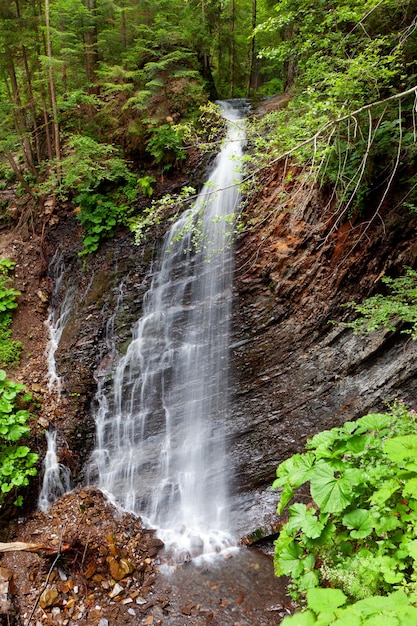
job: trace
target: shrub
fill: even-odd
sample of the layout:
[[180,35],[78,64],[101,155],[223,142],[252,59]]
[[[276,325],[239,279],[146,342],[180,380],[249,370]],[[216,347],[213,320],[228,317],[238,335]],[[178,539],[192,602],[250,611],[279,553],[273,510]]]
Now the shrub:
[[[30,429],[26,422],[29,416],[28,409],[18,408],[31,398],[25,393],[25,386],[8,379],[4,370],[0,370],[0,509],[8,501],[9,493],[16,497],[18,489],[29,484],[29,476],[33,476],[37,473],[35,465],[38,459],[38,455],[31,452],[29,447],[18,443],[23,438],[28,435]],[[22,504],[22,497],[18,496],[13,503],[18,506]]]
[[15,263],[7,259],[1,259],[0,262],[0,364],[5,365],[16,365],[19,361],[22,348],[21,342],[12,340],[11,337],[12,332],[10,327],[12,322],[11,311],[18,307],[16,299],[21,293],[12,287],[12,279],[9,272],[14,268]]
[[[279,466],[273,487],[282,489],[277,511],[281,514],[287,508],[289,519],[283,526],[275,545],[275,570],[277,575],[291,576],[290,593],[297,599],[306,594],[309,589],[321,586],[339,587],[351,602],[378,595],[386,595],[400,589],[409,594],[417,594],[417,541],[415,537],[417,525],[417,427],[415,412],[408,410],[402,402],[395,402],[387,413],[366,415],[355,422],[346,422],[343,426],[319,433],[307,442],[307,452],[292,456]],[[309,489],[301,493],[300,488],[308,483]],[[300,501],[290,504],[295,494]]]

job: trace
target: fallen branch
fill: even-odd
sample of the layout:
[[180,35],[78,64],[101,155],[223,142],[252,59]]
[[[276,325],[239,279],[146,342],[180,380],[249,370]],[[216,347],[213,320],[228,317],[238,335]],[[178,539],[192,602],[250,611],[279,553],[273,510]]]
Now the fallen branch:
[[37,553],[42,556],[52,556],[62,552],[68,551],[71,547],[71,545],[67,544],[57,547],[44,544],[34,543],[28,543],[19,541],[15,541],[17,542],[0,543],[0,552],[24,551],[33,552]]

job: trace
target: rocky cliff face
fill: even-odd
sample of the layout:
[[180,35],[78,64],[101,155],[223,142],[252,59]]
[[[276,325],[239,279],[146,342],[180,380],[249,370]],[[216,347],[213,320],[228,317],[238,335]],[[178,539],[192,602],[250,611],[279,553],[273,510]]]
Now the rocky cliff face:
[[[416,217],[398,208],[394,193],[376,216],[370,206],[367,215],[341,220],[333,211],[327,197],[314,190],[296,187],[277,165],[262,173],[260,190],[246,206],[247,229],[236,245],[234,303],[231,347],[232,395],[227,427],[228,471],[231,481],[230,496],[233,528],[239,536],[274,523],[277,495],[270,490],[277,464],[295,452],[301,451],[307,438],[319,431],[383,408],[385,400],[401,399],[416,409],[417,375],[417,345],[400,330],[359,337],[330,320],[344,320],[350,313],[342,304],[352,300],[359,301],[377,291],[381,275],[399,276],[405,266],[417,266]],[[43,407],[35,425],[34,441],[42,455],[44,428],[51,423],[58,429],[61,459],[71,468],[75,483],[84,484],[85,469],[94,441],[93,411],[98,378],[112,366],[108,340],[114,341],[118,353],[123,353],[129,343],[132,327],[141,313],[143,297],[149,285],[152,261],[163,235],[163,226],[156,227],[143,247],[134,246],[130,233],[120,232],[84,264],[77,254],[80,247],[80,227],[70,209],[54,208],[53,215],[44,214],[46,227],[40,237],[28,231],[0,237],[1,255],[16,260],[16,288],[23,292],[15,320],[15,337],[23,342],[27,359],[14,374],[30,388]],[[58,248],[65,262],[65,288],[74,288],[70,316],[56,354],[57,368],[64,384],[61,400],[47,390],[45,360],[47,300],[52,287],[46,268]],[[36,515],[16,527],[15,537],[29,537]],[[284,211],[279,209],[282,191],[290,195],[292,206]],[[36,505],[36,484],[26,499],[28,507]],[[18,581],[21,562],[17,559],[13,570]]]
[[[294,207],[289,211],[277,211],[278,199],[284,188],[282,172],[278,166],[263,173],[262,188],[247,208],[247,219],[253,223],[236,245],[234,314],[231,353],[233,392],[228,428],[229,473],[232,483],[232,505],[235,528],[241,535],[273,519],[276,496],[270,489],[277,464],[303,447],[306,439],[315,433],[371,411],[384,409],[384,402],[399,398],[413,406],[417,388],[417,348],[407,335],[396,332],[379,332],[367,337],[355,337],[351,331],[329,321],[345,319],[349,313],[343,304],[352,300],[359,301],[377,290],[381,275],[399,275],[405,265],[413,266],[416,261],[415,229],[417,220],[403,210],[385,207],[378,216],[366,215],[353,221],[339,220],[326,205],[326,198],[308,189],[294,193]],[[57,355],[58,368],[65,382],[63,405],[51,418],[65,435],[76,460],[73,472],[83,480],[82,468],[93,444],[94,429],[91,411],[98,373],[109,366],[106,342],[106,326],[114,312],[121,283],[124,291],[123,304],[115,316],[116,342],[119,351],[126,349],[133,325],[140,315],[143,296],[149,284],[151,262],[163,230],[159,228],[142,249],[134,246],[130,235],[125,233],[104,245],[96,257],[89,259],[84,270],[75,254],[77,236],[69,221],[64,228],[62,224],[49,233],[50,252],[60,245],[64,247],[70,280],[78,283],[70,321],[65,329]]]
[[384,410],[384,402],[399,398],[414,407],[417,388],[417,347],[408,335],[383,331],[364,337],[355,337],[351,331],[329,321],[347,319],[348,311],[342,304],[353,300],[360,301],[380,288],[379,278],[384,274],[394,276],[402,273],[404,265],[415,266],[417,251],[415,239],[416,218],[403,210],[393,208],[395,198],[376,215],[370,213],[354,220],[340,220],[327,205],[326,198],[311,190],[299,191],[291,211],[276,212],[279,194],[285,189],[282,170],[278,166],[264,174],[261,192],[252,200],[249,213],[256,223],[242,238],[237,247],[236,258],[235,307],[233,345],[234,398],[230,423],[230,452],[233,460],[236,492],[253,492],[252,511],[244,498],[236,505],[243,508],[241,519],[249,519],[249,527],[261,512],[267,519],[270,503],[277,498],[268,495],[267,485],[272,482],[277,464],[292,454],[303,449],[306,439],[321,430],[333,427],[372,411]]
[[[379,332],[367,337],[355,337],[351,331],[329,321],[343,319],[350,313],[342,304],[352,300],[360,301],[378,289],[380,276],[402,274],[404,265],[415,266],[417,254],[415,235],[417,218],[397,206],[393,196],[376,216],[370,213],[351,220],[341,219],[333,213],[327,198],[312,189],[295,187],[296,176],[284,176],[279,164],[263,173],[259,191],[245,208],[248,228],[236,245],[234,307],[231,358],[233,390],[227,429],[233,522],[236,532],[244,534],[274,518],[276,496],[270,489],[277,463],[303,448],[306,438],[321,430],[384,407],[384,402],[398,398],[414,406],[417,387],[417,347],[402,332]],[[86,463],[94,443],[94,422],[92,415],[98,376],[109,368],[109,319],[115,330],[113,340],[120,354],[128,347],[132,327],[141,313],[143,296],[149,285],[152,260],[163,235],[163,225],[157,227],[142,247],[135,246],[130,233],[120,232],[84,264],[77,254],[80,244],[80,229],[74,214],[56,209],[53,220],[42,241],[42,257],[48,262],[59,247],[66,265],[65,284],[75,288],[71,313],[56,354],[58,372],[62,377],[65,389],[59,402],[45,391],[45,332],[41,327],[46,311],[45,298],[29,294],[30,289],[46,294],[50,288],[43,263],[33,261],[39,241],[30,236],[12,245],[19,262],[17,268],[25,293],[19,313],[23,330],[32,319],[31,341],[22,329],[20,336],[37,357],[21,370],[21,377],[44,401],[40,429],[52,422],[57,428],[76,482],[84,482]],[[284,190],[292,199],[292,209],[280,212],[278,206]],[[116,306],[122,289],[122,306]]]

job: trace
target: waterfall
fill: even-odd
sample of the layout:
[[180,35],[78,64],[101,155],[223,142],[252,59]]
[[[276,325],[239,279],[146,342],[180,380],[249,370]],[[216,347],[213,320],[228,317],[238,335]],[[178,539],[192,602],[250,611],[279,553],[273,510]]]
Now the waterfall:
[[[67,289],[64,281],[65,273],[65,265],[62,253],[58,248],[49,265],[49,275],[53,283],[50,306],[46,323],[49,335],[46,353],[48,369],[48,389],[51,394],[55,394],[58,402],[61,400],[62,382],[57,372],[55,356],[64,328],[68,320],[71,308],[73,289]],[[38,501],[39,510],[46,511],[56,499],[71,489],[71,475],[70,470],[58,461],[57,451],[56,431],[50,428],[46,433],[47,450],[43,465],[44,469],[43,482]],[[60,302],[63,290],[64,292],[61,303]]]
[[[46,326],[48,327],[49,338],[47,346],[48,386],[49,391],[55,390],[59,398],[62,390],[62,383],[60,378],[57,373],[56,368],[55,354],[57,349],[65,326],[68,320],[71,308],[73,291],[72,289],[66,289],[64,284],[65,268],[62,252],[58,249],[51,261],[49,267],[49,275],[53,282],[51,298]],[[64,288],[65,290],[64,296],[59,304],[61,293]]]
[[42,487],[38,501],[38,506],[41,511],[46,511],[53,502],[62,495],[71,490],[71,476],[69,468],[58,462],[56,451],[56,431],[52,429],[46,430],[47,450],[44,462],[44,474]]
[[133,337],[126,354],[119,361],[114,371],[112,389],[99,399],[99,409],[96,413],[96,448],[92,458],[92,474],[96,473],[99,486],[113,497],[122,507],[139,515],[149,524],[157,527],[161,538],[178,551],[186,551],[191,555],[219,550],[233,542],[228,527],[227,511],[228,493],[224,467],[225,453],[225,422],[228,416],[228,362],[233,260],[232,241],[233,217],[240,201],[241,161],[244,141],[243,114],[231,104],[220,103],[227,123],[227,136],[208,179],[194,205],[182,214],[166,235],[149,290],[145,296],[142,315],[133,329]]

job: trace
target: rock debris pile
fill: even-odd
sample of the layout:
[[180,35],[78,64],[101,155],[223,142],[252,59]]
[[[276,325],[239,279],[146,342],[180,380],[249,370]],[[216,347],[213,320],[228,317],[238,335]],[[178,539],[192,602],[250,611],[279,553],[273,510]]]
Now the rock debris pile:
[[114,624],[157,625],[163,623],[164,614],[169,610],[169,599],[156,597],[154,588],[159,552],[163,545],[151,529],[143,529],[140,519],[130,514],[119,512],[98,489],[82,488],[60,498],[46,513],[38,512],[17,526],[18,540],[41,545],[37,553],[23,551],[6,553],[3,557],[0,569],[2,580],[0,592],[5,591],[2,597],[0,624],[13,624],[17,615],[17,624],[37,626],[54,624],[64,626],[110,626]]

